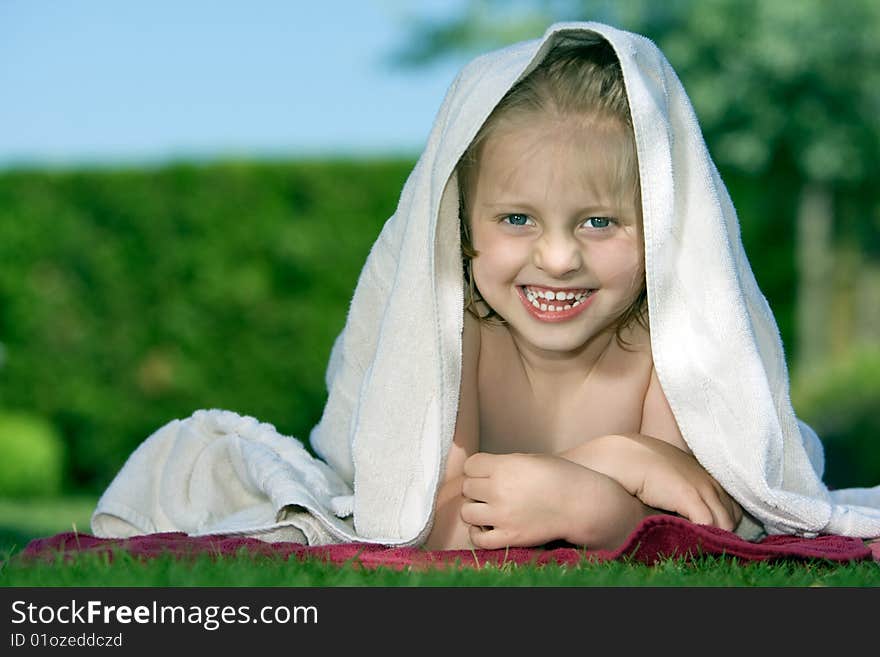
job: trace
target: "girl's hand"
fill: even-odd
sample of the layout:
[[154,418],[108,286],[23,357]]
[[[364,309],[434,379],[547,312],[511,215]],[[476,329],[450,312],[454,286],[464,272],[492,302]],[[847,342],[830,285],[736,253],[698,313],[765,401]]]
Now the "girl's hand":
[[613,548],[625,539],[643,517],[651,513],[612,479],[561,457],[544,454],[503,454],[476,453],[465,461],[462,493],[468,500],[461,507],[461,518],[470,525],[470,539],[475,547],[486,549],[537,546],[559,539],[594,548]]
[[618,481],[624,488],[648,506],[676,513],[695,523],[716,526],[732,532],[742,519],[742,509],[708,473],[693,456],[662,440],[639,434],[604,436],[564,454],[567,459],[570,455],[576,462],[604,473]]

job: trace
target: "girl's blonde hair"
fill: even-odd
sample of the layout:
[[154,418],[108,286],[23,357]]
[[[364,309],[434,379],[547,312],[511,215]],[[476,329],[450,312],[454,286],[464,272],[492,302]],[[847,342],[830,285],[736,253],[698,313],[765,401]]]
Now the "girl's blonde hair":
[[[594,126],[623,127],[625,137],[615,181],[620,195],[629,194],[639,208],[641,203],[637,156],[630,112],[622,72],[616,55],[609,43],[604,40],[589,44],[557,44],[535,69],[512,87],[494,109],[460,159],[456,168],[460,198],[459,213],[465,288],[465,309],[480,320],[504,322],[490,306],[486,314],[480,314],[477,304],[482,301],[471,274],[471,260],[479,255],[472,245],[469,227],[469,194],[472,180],[478,166],[481,147],[499,126],[539,114],[563,117],[575,116],[589,119]],[[616,322],[615,330],[618,341],[622,342],[621,331],[635,321],[647,329],[647,295],[643,277],[641,289],[635,300]]]

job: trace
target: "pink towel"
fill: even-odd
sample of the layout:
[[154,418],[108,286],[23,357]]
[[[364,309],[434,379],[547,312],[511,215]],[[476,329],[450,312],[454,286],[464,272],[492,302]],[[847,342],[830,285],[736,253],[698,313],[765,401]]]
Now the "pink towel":
[[369,568],[384,566],[399,570],[407,567],[479,566],[489,563],[499,565],[511,562],[519,564],[577,564],[583,559],[602,561],[627,557],[641,563],[650,564],[667,557],[695,558],[701,555],[730,555],[744,561],[766,561],[786,559],[822,559],[835,562],[870,560],[880,561],[880,540],[867,544],[863,539],[833,535],[825,535],[810,539],[784,535],[770,536],[756,542],[748,542],[730,531],[699,525],[674,516],[658,515],[645,518],[617,550],[588,550],[569,545],[551,545],[539,548],[514,548],[507,550],[466,550],[428,551],[418,547],[392,548],[376,545],[349,543],[313,547],[292,543],[267,543],[256,539],[238,536],[191,537],[181,533],[162,533],[138,536],[126,539],[104,539],[85,534],[67,532],[31,541],[22,553],[22,557],[47,560],[80,552],[104,552],[110,554],[114,550],[123,550],[137,557],[150,558],[169,553],[182,558],[202,555],[234,555],[242,548],[253,554],[297,559],[314,558],[338,565],[349,563]]

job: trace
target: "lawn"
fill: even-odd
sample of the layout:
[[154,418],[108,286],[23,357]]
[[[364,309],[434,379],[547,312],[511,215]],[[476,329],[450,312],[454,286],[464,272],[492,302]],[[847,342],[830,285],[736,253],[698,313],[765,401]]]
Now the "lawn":
[[349,566],[328,565],[315,560],[299,561],[240,554],[234,557],[203,556],[183,562],[170,557],[142,561],[120,552],[111,559],[92,553],[50,563],[25,561],[18,556],[30,539],[67,531],[89,532],[89,517],[96,501],[89,497],[67,497],[54,499],[21,501],[0,500],[0,586],[143,587],[231,586],[236,587],[302,587],[375,586],[390,587],[453,586],[694,587],[880,587],[880,566],[875,563],[836,564],[822,561],[743,562],[731,557],[704,556],[694,560],[669,559],[652,566],[626,562],[593,563],[585,561],[575,566],[528,566],[512,564],[457,569],[418,571],[382,569],[367,570]]

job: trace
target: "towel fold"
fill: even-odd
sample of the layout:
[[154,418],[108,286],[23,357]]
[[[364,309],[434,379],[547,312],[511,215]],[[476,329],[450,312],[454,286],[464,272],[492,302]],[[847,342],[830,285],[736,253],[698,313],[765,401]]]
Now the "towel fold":
[[99,537],[124,537],[161,532],[181,531],[194,536],[217,534],[243,534],[266,540],[291,540],[316,545],[347,540],[352,533],[351,523],[342,519],[350,515],[352,491],[327,464],[310,455],[300,441],[279,434],[272,425],[228,411],[200,410],[184,421],[175,420],[160,428],[134,451],[99,501],[91,520],[92,531]]

